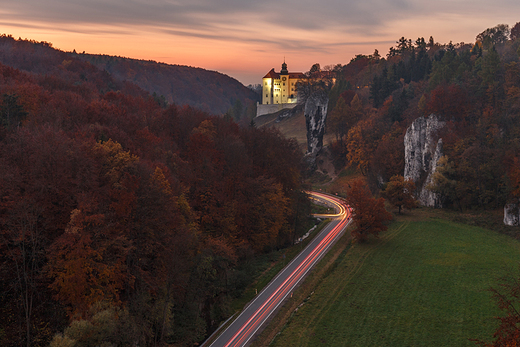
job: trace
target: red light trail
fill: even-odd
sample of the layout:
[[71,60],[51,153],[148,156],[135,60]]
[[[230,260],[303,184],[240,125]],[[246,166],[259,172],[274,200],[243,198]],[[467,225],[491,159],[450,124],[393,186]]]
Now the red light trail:
[[231,325],[212,343],[210,347],[230,347],[245,346],[273,313],[306,275],[309,271],[321,258],[340,236],[350,221],[350,211],[339,198],[316,192],[307,192],[314,198],[334,207],[338,213],[319,216],[327,218],[333,218],[332,222],[317,235],[301,253],[291,261],[251,303]]

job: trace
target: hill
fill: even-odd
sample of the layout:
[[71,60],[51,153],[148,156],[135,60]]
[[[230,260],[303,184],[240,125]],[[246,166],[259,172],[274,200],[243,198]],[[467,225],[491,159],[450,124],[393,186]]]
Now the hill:
[[231,314],[228,303],[251,282],[251,274],[244,268],[258,255],[283,247],[305,233],[310,206],[303,189],[299,171],[301,153],[295,141],[285,139],[274,129],[239,126],[233,119],[207,113],[189,106],[164,105],[134,83],[119,80],[90,63],[55,49],[49,43],[15,39],[5,36],[0,38],[0,304],[0,345],[8,347],[27,345],[40,347],[64,343],[82,345],[154,346],[161,345],[192,346],[202,340]]
[[104,55],[74,54],[79,59],[90,62],[95,66],[110,73],[113,77],[121,81],[128,81],[134,83],[152,94],[165,97],[167,102],[179,105],[189,105],[200,109],[204,111],[219,114],[225,113],[240,100],[243,108],[257,104],[258,95],[235,79],[221,73],[193,67],[160,63],[156,62]]
[[358,55],[348,64],[338,69],[337,81],[330,93],[329,112],[327,120],[327,131],[335,135],[338,140],[331,143],[330,148],[335,157],[335,163],[355,167],[367,178],[374,193],[378,192],[393,175],[404,175],[405,154],[404,147],[404,134],[416,119],[434,114],[447,124],[434,135],[442,139],[443,165],[439,165],[432,188],[440,194],[443,206],[462,211],[468,209],[494,209],[512,201],[518,201],[520,194],[520,148],[518,141],[520,130],[520,39],[518,34],[520,22],[510,30],[506,24],[487,29],[476,36],[475,43],[437,43],[431,36],[428,41],[421,37],[414,41],[401,37],[384,58],[376,51],[371,55]]
[[249,114],[254,114],[258,95],[233,78],[218,72],[185,66],[171,65],[149,61],[103,55],[78,54],[74,52],[65,52],[53,47],[51,43],[28,40],[16,40],[10,36],[4,34],[0,39],[0,63],[17,69],[35,74],[42,74],[62,77],[74,83],[79,84],[87,81],[87,75],[92,80],[104,80],[104,87],[109,90],[119,90],[122,85],[130,83],[155,96],[158,101],[181,106],[188,105],[213,114],[221,115],[234,107],[237,119]]

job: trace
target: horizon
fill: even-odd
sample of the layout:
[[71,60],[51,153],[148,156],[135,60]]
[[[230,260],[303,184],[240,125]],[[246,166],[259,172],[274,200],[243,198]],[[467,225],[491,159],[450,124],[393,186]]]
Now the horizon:
[[44,0],[5,0],[0,13],[1,33],[18,38],[49,42],[59,50],[119,56],[135,59],[152,60],[161,63],[197,67],[222,73],[236,79],[246,86],[250,84],[260,84],[263,76],[272,68],[278,71],[285,58],[290,72],[306,72],[315,62],[323,66],[347,63],[358,54],[370,55],[376,48],[383,57],[400,37],[415,40],[421,36],[427,40],[431,35],[439,44],[456,43],[473,43],[480,32],[500,24],[507,24],[511,27],[520,20],[520,2],[504,0],[491,4],[484,1],[454,3],[446,1],[433,4],[418,0],[402,0],[341,3],[337,0],[327,0],[318,4],[311,2],[302,3],[292,0],[259,3],[251,1],[244,2],[229,0],[215,2],[204,0],[177,1],[155,0],[146,3],[138,0],[128,4],[121,0],[102,2],[94,0]]

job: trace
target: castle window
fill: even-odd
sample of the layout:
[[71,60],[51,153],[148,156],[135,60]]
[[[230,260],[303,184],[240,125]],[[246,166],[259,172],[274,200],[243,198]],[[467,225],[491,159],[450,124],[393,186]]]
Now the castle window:
[[266,94],[266,97],[268,97],[268,94]]

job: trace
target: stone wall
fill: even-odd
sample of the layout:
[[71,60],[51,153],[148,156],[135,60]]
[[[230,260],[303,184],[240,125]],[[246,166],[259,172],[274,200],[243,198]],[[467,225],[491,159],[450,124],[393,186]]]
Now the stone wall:
[[275,113],[284,109],[291,109],[297,106],[299,104],[295,103],[271,104],[261,104],[257,103],[257,110],[256,117],[262,116],[263,115]]

